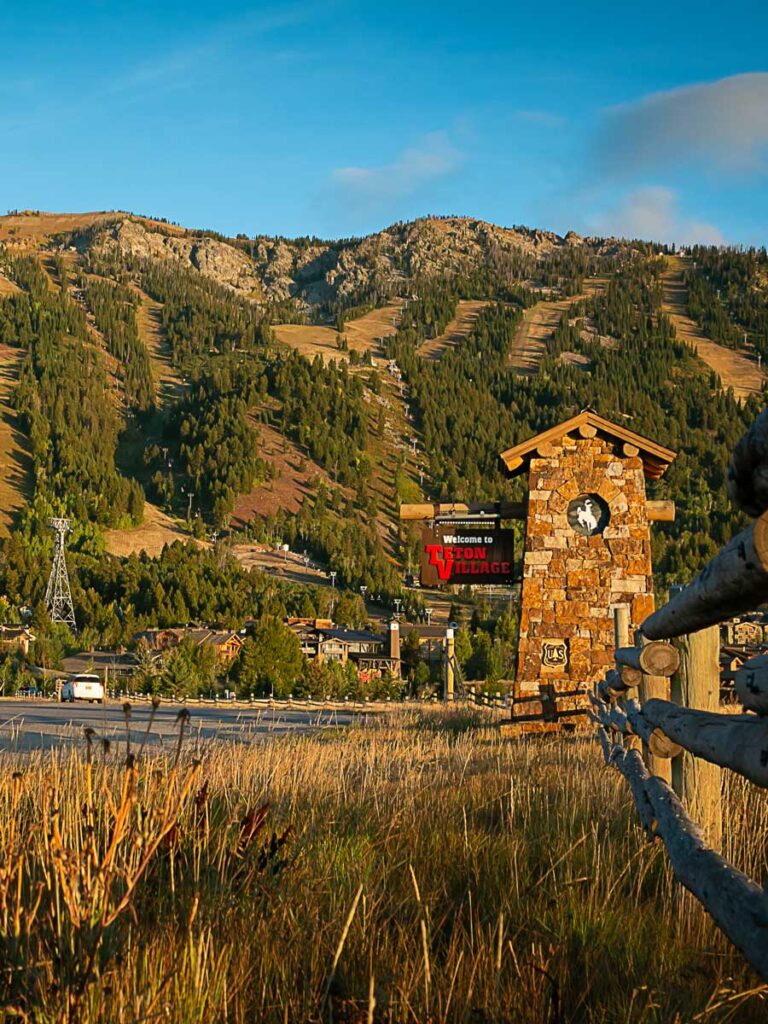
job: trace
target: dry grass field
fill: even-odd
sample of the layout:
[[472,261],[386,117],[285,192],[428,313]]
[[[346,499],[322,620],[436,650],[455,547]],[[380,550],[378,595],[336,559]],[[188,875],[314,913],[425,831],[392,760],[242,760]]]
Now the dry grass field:
[[[51,213],[43,211],[22,211],[18,213],[0,216],[0,243],[5,243],[12,247],[24,248],[32,246],[37,247],[49,237],[60,233],[85,229],[99,222],[132,215],[124,211],[98,211],[82,213]],[[135,218],[150,226],[159,227],[169,233],[181,235],[186,233],[185,229],[147,218]]]
[[554,333],[563,315],[568,312],[572,304],[583,298],[590,297],[604,289],[605,283],[603,279],[596,278],[587,280],[582,294],[565,299],[539,302],[525,311],[513,342],[510,357],[510,364],[520,375],[531,376],[538,372],[538,367],[546,348],[546,342]]
[[457,346],[468,335],[475,324],[482,310],[489,305],[488,301],[482,300],[458,300],[456,315],[441,335],[425,342],[418,348],[418,354],[424,358],[433,359],[440,359],[446,350]]
[[164,546],[178,540],[195,543],[199,546],[207,546],[207,543],[196,539],[183,527],[155,505],[145,501],[144,510],[144,521],[138,526],[125,529],[111,529],[105,531],[106,548],[109,553],[123,558],[144,551],[151,557],[156,557],[161,553]]
[[86,228],[99,221],[111,218],[116,214],[104,212],[94,212],[75,214],[59,214],[40,211],[24,211],[17,214],[0,216],[0,242],[21,244],[25,242],[37,245],[51,235],[63,232]]
[[1,273],[0,274],[0,297],[17,293],[20,290],[15,283]]
[[745,353],[715,343],[705,335],[697,323],[687,315],[687,290],[682,277],[689,264],[689,259],[675,256],[667,258],[667,268],[663,277],[664,296],[662,308],[672,321],[678,337],[694,347],[698,356],[719,375],[724,388],[732,388],[737,399],[744,400],[750,395],[761,394],[766,378],[754,359]]
[[242,495],[237,499],[232,517],[232,524],[237,527],[244,525],[256,514],[273,516],[281,509],[297,514],[315,479],[329,481],[328,474],[290,440],[272,427],[251,417],[251,422],[259,436],[259,455],[274,465],[276,472],[275,479],[259,485],[248,494]]
[[[348,353],[340,351],[337,342],[339,333],[333,328],[308,325],[285,324],[273,326],[273,330],[280,341],[296,349],[311,361],[317,354],[326,361],[343,359],[348,360]],[[346,323],[343,334],[347,341],[349,349],[362,353],[370,350],[377,351],[376,338],[395,334],[402,304],[398,301],[376,309],[355,320]]]
[[157,397],[161,403],[178,397],[185,386],[172,362],[170,346],[163,332],[161,314],[162,304],[152,299],[139,289],[135,288],[140,300],[140,304],[136,312],[137,324],[140,337],[149,352]]
[[[704,917],[684,913],[662,850],[644,840],[622,778],[605,767],[591,740],[503,741],[480,714],[435,709],[376,716],[357,726],[251,744],[194,744],[194,719],[166,754],[144,758],[136,735],[128,764],[118,763],[91,734],[77,753],[8,754],[0,781],[0,1001],[8,1020],[67,1022],[271,1022],[551,1024],[755,1024],[766,1019],[766,990]],[[766,801],[741,785],[727,795],[726,854],[757,876],[765,870]]]
[[[421,499],[422,491],[419,482],[419,462],[426,462],[416,428],[409,416],[408,388],[387,372],[379,370],[381,386],[379,395],[368,393],[369,426],[367,452],[375,467],[368,485],[376,500],[378,509],[377,528],[386,552],[392,557],[397,543],[397,527],[400,501],[416,501]],[[380,410],[383,414],[384,434],[378,433],[378,421]],[[412,444],[415,439],[417,443],[415,452]]]
[[0,344],[0,533],[6,534],[15,515],[26,503],[31,493],[32,462],[26,440],[18,429],[15,411],[10,404],[12,392],[18,379],[19,367],[25,354],[24,350]]

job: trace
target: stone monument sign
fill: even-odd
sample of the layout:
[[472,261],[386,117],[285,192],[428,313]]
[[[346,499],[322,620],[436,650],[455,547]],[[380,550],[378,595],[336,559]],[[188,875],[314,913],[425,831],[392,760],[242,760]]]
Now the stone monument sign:
[[529,473],[518,662],[514,688],[513,716],[522,728],[526,722],[533,732],[543,720],[548,729],[577,725],[588,706],[587,691],[613,664],[614,610],[620,603],[628,605],[631,631],[654,609],[649,522],[674,519],[673,503],[647,501],[645,481],[659,479],[675,457],[675,453],[588,410],[500,454],[509,474]]

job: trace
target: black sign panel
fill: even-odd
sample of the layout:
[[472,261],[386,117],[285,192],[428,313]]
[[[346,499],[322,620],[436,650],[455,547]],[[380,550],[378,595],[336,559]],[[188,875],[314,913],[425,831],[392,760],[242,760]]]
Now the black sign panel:
[[514,531],[510,529],[497,529],[493,523],[463,523],[438,524],[432,529],[425,529],[422,534],[422,558],[420,579],[422,586],[435,586],[441,584],[508,584],[513,582],[514,542]]

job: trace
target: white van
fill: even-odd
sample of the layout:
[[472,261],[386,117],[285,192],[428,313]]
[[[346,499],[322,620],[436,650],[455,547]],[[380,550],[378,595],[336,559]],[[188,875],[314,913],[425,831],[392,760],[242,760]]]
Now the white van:
[[105,695],[104,687],[97,674],[83,673],[75,675],[61,685],[60,696],[60,702],[80,700],[103,703]]

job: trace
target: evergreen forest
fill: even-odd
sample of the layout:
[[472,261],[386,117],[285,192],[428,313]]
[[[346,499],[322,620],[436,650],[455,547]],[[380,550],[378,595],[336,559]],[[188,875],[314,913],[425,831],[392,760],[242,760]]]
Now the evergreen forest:
[[[646,243],[585,240],[578,245],[559,242],[543,252],[485,242],[482,259],[459,258],[439,271],[408,251],[409,225],[390,228],[403,243],[386,274],[371,240],[346,240],[331,251],[341,265],[356,259],[356,286],[329,295],[327,266],[294,271],[304,290],[268,295],[263,239],[213,239],[262,276],[265,294],[253,298],[182,260],[128,252],[103,244],[98,230],[47,237],[43,245],[0,248],[0,271],[11,285],[0,293],[0,346],[18,369],[5,401],[27,459],[23,507],[10,517],[0,552],[0,589],[8,619],[27,607],[40,638],[37,657],[54,662],[69,645],[127,644],[141,628],[197,622],[227,626],[329,612],[329,589],[287,585],[240,563],[232,552],[238,544],[281,541],[336,573],[336,618],[358,626],[367,620],[360,589],[385,609],[399,600],[412,617],[424,616],[422,598],[403,584],[418,534],[396,520],[400,500],[522,499],[525,481],[503,475],[498,453],[588,407],[676,451],[679,456],[648,496],[676,501],[676,522],[653,527],[653,555],[658,589],[687,580],[743,524],[724,493],[731,448],[763,406],[760,394],[739,401],[683,340],[662,307],[669,250]],[[697,247],[686,255],[684,278],[689,314],[713,341],[763,357],[768,353],[768,258],[765,251]],[[44,596],[53,540],[47,521],[53,515],[70,517],[69,558],[80,638],[66,637],[48,622]],[[462,646],[463,663],[503,675],[514,652],[514,609],[500,618],[480,606]],[[155,557],[110,555],[110,530],[141,531],[148,502],[207,546],[174,544]],[[565,298],[564,312],[543,346],[535,372],[518,372],[513,365],[515,341],[534,305]],[[281,471],[264,446],[265,431],[298,454],[306,479],[297,510],[266,503]],[[345,331],[386,304],[399,304],[396,328],[363,351],[350,348]],[[338,357],[311,355],[281,339],[281,322],[337,332]],[[470,329],[435,358],[424,358],[421,347],[443,335],[468,301],[480,307]],[[291,242],[297,267],[318,240]],[[314,302],[305,298],[320,273],[326,289]],[[253,495],[249,516],[235,522],[239,501]],[[265,626],[253,644],[277,642]],[[155,340],[145,333],[150,314],[155,317]],[[394,413],[405,417],[396,437]],[[173,387],[160,387],[161,370]]]

